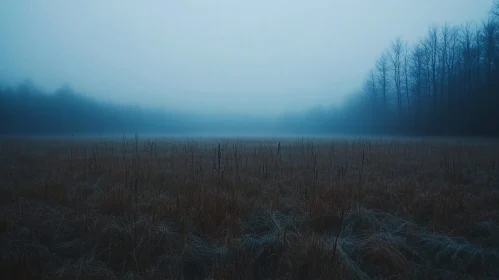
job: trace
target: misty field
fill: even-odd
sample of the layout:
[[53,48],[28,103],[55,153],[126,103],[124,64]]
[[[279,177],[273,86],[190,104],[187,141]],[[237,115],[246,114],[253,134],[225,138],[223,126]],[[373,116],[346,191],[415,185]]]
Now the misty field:
[[0,140],[0,274],[3,279],[164,279],[321,279],[422,278],[426,279],[499,278],[499,144],[475,141],[360,139],[278,139],[142,138],[137,136],[128,138],[6,139]]

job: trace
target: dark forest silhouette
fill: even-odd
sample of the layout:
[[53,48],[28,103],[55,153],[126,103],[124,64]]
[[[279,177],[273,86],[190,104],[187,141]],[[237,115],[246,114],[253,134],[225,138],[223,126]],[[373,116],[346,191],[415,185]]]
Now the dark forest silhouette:
[[99,102],[76,93],[68,86],[64,86],[51,95],[41,92],[33,83],[26,81],[14,89],[7,88],[0,91],[0,132],[6,134],[56,134],[79,133],[118,133],[166,131],[183,131],[183,126],[178,117],[161,112],[156,112],[135,107],[129,107]]
[[436,136],[499,136],[499,1],[495,1],[487,21],[452,26],[448,24],[430,27],[426,36],[417,42],[410,44],[398,36],[381,55],[373,67],[366,75],[363,88],[349,98],[345,106],[335,110],[317,109],[299,115],[285,118],[281,121],[297,132],[317,132],[321,133],[336,132],[346,133]]
[[366,76],[363,89],[349,99],[345,106],[338,109],[312,109],[305,113],[283,115],[275,122],[243,118],[206,121],[206,117],[142,109],[135,107],[98,102],[73,92],[67,85],[49,95],[40,91],[32,83],[26,82],[14,89],[6,88],[0,89],[0,133],[6,134],[33,133],[122,133],[126,132],[177,133],[206,132],[217,130],[223,132],[262,132],[267,131],[293,133],[342,133],[461,136],[499,136],[499,54],[499,1],[495,1],[487,20],[479,23],[467,23],[457,26],[446,25],[430,27],[427,35],[417,42],[411,44],[397,37],[380,56],[376,63]]
[[426,135],[468,135],[495,136],[499,134],[499,1],[495,1],[488,20],[476,24],[468,23],[457,26],[446,25],[430,27],[426,36],[418,42],[410,44],[397,37],[380,56],[373,68],[368,73],[364,83],[364,89],[351,108],[347,109],[347,114],[354,114],[358,118],[359,129],[372,132]]
[[217,133],[245,133],[268,132],[273,128],[273,124],[260,119],[243,116],[234,116],[230,118],[222,116],[208,116],[201,114],[190,114],[157,109],[155,110],[109,102],[103,102],[95,100],[75,91],[69,86],[65,85],[51,94],[42,91],[29,80],[14,88],[0,88],[0,134],[59,134],[63,135],[72,134],[127,134],[140,133],[187,134],[198,133],[202,134]]

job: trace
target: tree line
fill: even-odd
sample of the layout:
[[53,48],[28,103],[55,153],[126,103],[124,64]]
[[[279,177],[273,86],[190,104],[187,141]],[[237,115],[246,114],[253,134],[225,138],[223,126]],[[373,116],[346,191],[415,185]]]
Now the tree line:
[[421,135],[499,135],[499,1],[495,1],[487,20],[477,23],[467,23],[460,25],[431,25],[426,36],[417,42],[409,43],[398,36],[380,56],[366,76],[361,95],[350,108],[348,114],[355,114],[360,126],[367,132],[412,134]]
[[86,134],[114,133],[118,134],[139,132],[143,133],[163,131],[182,132],[184,127],[181,117],[163,112],[143,109],[138,107],[117,105],[110,103],[99,102],[76,92],[70,87],[66,85],[50,94],[43,92],[30,81],[26,81],[14,88],[0,88],[0,134],[69,134],[73,133]]
[[74,91],[70,86],[65,85],[51,93],[43,92],[32,82],[28,80],[15,87],[0,87],[0,134],[9,135],[29,134],[46,135],[62,135],[75,134],[84,135],[114,134],[118,135],[135,133],[150,134],[160,133],[173,135],[223,133],[255,133],[268,132],[273,129],[273,125],[261,119],[242,116],[209,116],[205,114],[183,113],[178,111],[154,109],[115,103],[98,101]]

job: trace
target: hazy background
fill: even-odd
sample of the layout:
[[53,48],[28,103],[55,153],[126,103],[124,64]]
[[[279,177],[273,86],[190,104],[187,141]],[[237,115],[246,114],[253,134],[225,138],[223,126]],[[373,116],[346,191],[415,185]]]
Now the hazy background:
[[409,42],[417,40],[424,36],[432,24],[457,24],[485,19],[493,1],[479,0],[355,0],[329,1],[262,0],[240,1],[231,0],[195,1],[55,1],[1,0],[0,8],[0,83],[14,85],[29,77],[42,90],[52,92],[65,83],[96,99],[185,112],[220,113],[236,113],[264,116],[274,116],[282,113],[304,110],[317,105],[339,104],[343,96],[360,89],[365,75],[392,40],[400,35]]

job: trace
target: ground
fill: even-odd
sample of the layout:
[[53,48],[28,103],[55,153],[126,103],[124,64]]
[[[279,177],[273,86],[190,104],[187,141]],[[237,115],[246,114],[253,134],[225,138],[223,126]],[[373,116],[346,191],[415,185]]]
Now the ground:
[[164,278],[183,279],[381,279],[434,278],[446,279],[499,278],[499,145],[491,141],[430,139],[348,139],[172,138],[135,138],[5,138],[0,141],[0,274],[3,279],[160,279]]

